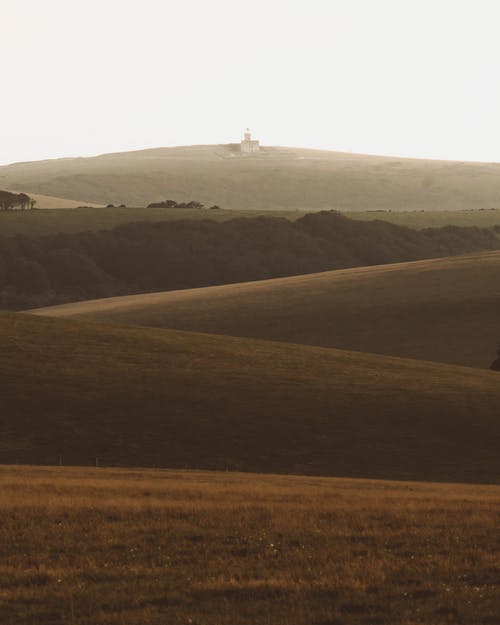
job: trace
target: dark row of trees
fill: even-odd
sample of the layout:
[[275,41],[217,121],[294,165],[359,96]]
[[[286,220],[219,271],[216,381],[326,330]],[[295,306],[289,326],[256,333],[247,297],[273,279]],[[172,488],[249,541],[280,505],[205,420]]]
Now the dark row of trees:
[[6,191],[0,190],[0,210],[13,210],[11,209],[19,208],[23,210],[28,209],[33,209],[37,201],[24,193],[20,193],[18,194]]
[[500,240],[494,230],[471,227],[447,227],[417,231],[380,221],[367,222],[355,221],[333,212],[308,214],[295,222],[270,217],[242,218],[224,222],[188,220],[131,223],[106,231],[63,234],[41,237],[0,237],[0,307],[18,309],[74,300],[160,290],[177,289],[308,273],[346,267],[413,260],[484,250],[500,249]]
[[[146,208],[180,208],[197,209],[201,209],[206,208],[204,204],[198,201],[180,202],[174,200],[168,199],[158,202],[154,202],[149,204]],[[214,205],[209,207],[212,209],[218,209],[221,208],[217,205]]]

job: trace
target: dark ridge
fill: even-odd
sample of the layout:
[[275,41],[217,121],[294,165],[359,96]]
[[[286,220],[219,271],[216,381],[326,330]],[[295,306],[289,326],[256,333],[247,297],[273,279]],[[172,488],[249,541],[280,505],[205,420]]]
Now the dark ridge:
[[343,268],[417,260],[500,248],[500,239],[492,229],[453,226],[415,230],[381,221],[364,222],[352,220],[334,211],[325,211],[306,215],[294,222],[274,217],[240,218],[224,222],[185,220],[162,222],[139,222],[122,225],[108,231],[59,234],[41,237],[16,236],[0,238],[0,307],[11,309],[31,308],[72,301],[146,292],[189,288],[304,274]]

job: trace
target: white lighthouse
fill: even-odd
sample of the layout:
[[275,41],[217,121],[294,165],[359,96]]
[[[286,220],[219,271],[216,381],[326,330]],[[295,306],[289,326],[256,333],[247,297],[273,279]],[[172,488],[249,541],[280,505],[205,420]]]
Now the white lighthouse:
[[250,154],[259,152],[260,148],[259,140],[253,140],[250,129],[246,128],[244,135],[244,139],[241,142],[241,154]]

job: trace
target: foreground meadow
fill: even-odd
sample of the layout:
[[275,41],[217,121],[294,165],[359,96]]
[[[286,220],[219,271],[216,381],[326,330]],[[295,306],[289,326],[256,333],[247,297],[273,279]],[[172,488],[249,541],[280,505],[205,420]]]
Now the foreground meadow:
[[0,467],[0,624],[5,625],[23,624],[134,625],[162,624],[221,625],[257,624],[276,625],[406,624],[499,624],[500,487],[412,483],[187,471],[11,467]]

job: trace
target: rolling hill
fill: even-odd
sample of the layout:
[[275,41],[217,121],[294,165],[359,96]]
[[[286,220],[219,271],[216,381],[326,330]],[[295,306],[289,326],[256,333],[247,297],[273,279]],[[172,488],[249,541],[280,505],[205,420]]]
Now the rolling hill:
[[236,144],[153,149],[104,155],[88,158],[71,158],[14,164],[0,167],[0,187],[66,198],[80,202],[106,204],[110,203],[140,206],[166,198],[184,201],[193,199],[234,209],[320,209],[363,210],[370,209],[421,210],[449,210],[500,207],[500,164],[421,160],[363,155],[294,148],[266,147],[257,155],[241,157]]
[[102,464],[228,469],[447,481],[497,482],[500,477],[499,422],[500,387],[496,373],[466,368],[313,347],[156,329],[109,326],[86,322],[6,313],[0,315],[0,377],[3,387],[0,396],[0,462],[36,464],[94,464],[96,456]]
[[353,350],[485,368],[492,362],[500,336],[500,251],[472,255],[349,269],[245,283],[94,300],[40,309],[34,313],[59,317],[77,317],[115,322],[266,339]]

